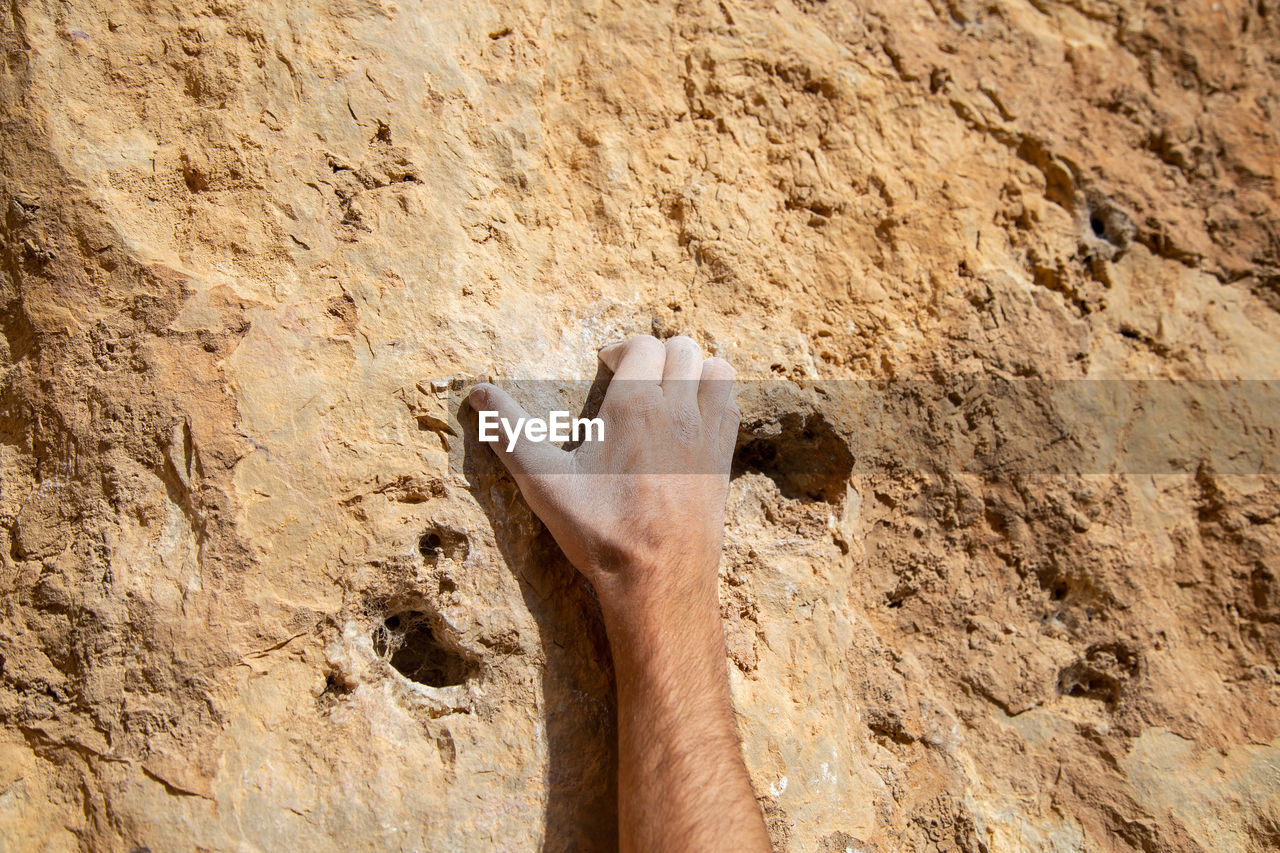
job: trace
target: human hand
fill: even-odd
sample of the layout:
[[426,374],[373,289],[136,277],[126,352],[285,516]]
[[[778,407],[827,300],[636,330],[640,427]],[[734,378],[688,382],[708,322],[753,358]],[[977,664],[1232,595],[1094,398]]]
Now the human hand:
[[[613,374],[598,415],[604,422],[603,438],[566,451],[546,443],[502,437],[493,447],[514,476],[527,502],[545,523],[571,562],[592,581],[601,603],[617,680],[619,780],[619,846],[621,850],[770,850],[770,843],[739,747],[731,702],[717,592],[725,503],[740,414],[731,397],[733,369],[720,358],[705,359],[692,339],[681,336],[663,342],[645,335],[601,349],[599,359]],[[468,400],[477,411],[496,411],[505,424],[516,424],[528,414],[503,391],[487,383],[474,388]]]
[[[603,440],[584,443],[569,452],[544,442],[518,441],[510,448],[507,434],[493,445],[535,513],[542,519],[570,561],[593,583],[608,619],[613,611],[707,604],[715,611],[717,568],[723,535],[724,508],[740,413],[732,398],[733,369],[721,358],[704,358],[696,342],[682,335],[663,342],[649,336],[641,336],[600,349],[599,359],[613,374],[598,415],[605,422]],[[505,392],[490,383],[474,387],[468,401],[476,411],[494,411],[511,424],[528,413]]]

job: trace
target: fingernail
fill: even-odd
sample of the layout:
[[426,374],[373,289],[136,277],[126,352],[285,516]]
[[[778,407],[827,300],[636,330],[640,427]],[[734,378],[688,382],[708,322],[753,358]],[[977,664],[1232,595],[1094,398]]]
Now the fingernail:
[[487,387],[483,385],[475,385],[468,394],[468,401],[473,409],[479,409],[487,405],[489,400],[489,395]]
[[606,350],[619,345],[625,341],[619,340],[607,343],[598,348],[598,353],[602,352]]

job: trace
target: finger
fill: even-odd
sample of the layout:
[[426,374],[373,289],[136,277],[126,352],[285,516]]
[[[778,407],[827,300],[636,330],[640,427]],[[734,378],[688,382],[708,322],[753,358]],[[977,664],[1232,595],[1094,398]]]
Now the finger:
[[715,425],[720,422],[727,408],[731,405],[735,372],[728,362],[718,357],[705,359],[701,366],[701,376],[698,385],[698,404],[704,423]]
[[[547,441],[530,441],[520,434],[513,443],[512,436],[522,418],[528,420],[529,414],[503,390],[489,383],[481,383],[474,387],[468,397],[468,402],[480,417],[480,438],[493,449],[513,476],[532,507],[534,493],[540,492],[539,479],[551,474],[562,473],[568,470],[569,454]],[[497,441],[486,441],[486,437],[495,435]]]
[[653,336],[642,335],[602,349],[599,354],[599,359],[612,371],[614,380],[622,380],[626,383],[639,382],[649,382],[657,384],[661,381],[666,354],[665,346]]
[[702,354],[697,344],[689,337],[680,334],[665,341],[665,359],[662,378],[662,389],[666,399],[682,406],[696,407],[699,384],[703,368]]
[[741,413],[736,403],[730,401],[723,411],[721,417],[716,438],[716,447],[719,458],[725,472],[730,470],[738,439]]

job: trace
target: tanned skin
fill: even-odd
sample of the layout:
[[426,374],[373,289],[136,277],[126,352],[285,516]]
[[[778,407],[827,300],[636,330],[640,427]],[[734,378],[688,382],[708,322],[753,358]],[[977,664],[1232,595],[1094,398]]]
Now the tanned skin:
[[[645,335],[603,348],[598,358],[613,374],[599,413],[605,424],[604,438],[566,451],[547,443],[520,441],[508,452],[506,437],[491,445],[513,475],[528,504],[544,522],[570,561],[591,581],[600,600],[617,676],[619,753],[619,831],[621,851],[769,851],[770,843],[741,753],[729,690],[724,636],[718,602],[718,571],[730,468],[741,413],[732,400],[733,369],[722,358],[704,358],[698,346],[684,335],[663,341]],[[495,411],[512,423],[527,413],[508,395],[494,385],[481,384],[468,397],[473,409]]]

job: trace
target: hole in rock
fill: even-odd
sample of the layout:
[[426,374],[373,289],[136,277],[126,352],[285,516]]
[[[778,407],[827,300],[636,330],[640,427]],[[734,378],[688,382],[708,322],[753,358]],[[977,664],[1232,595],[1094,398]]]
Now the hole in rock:
[[1118,703],[1129,681],[1137,676],[1140,670],[1140,659],[1138,653],[1123,643],[1108,643],[1091,646],[1082,659],[1062,670],[1059,675],[1059,693],[1072,697],[1097,699],[1113,706]]
[[459,562],[465,560],[469,553],[469,543],[466,535],[462,532],[442,527],[437,527],[423,533],[419,539],[418,545],[419,551],[427,562],[432,563],[436,562],[443,557]]
[[1264,567],[1259,567],[1252,572],[1250,580],[1250,590],[1254,605],[1261,614],[1268,614],[1280,601],[1280,586],[1275,575]]
[[339,673],[332,671],[326,673],[324,688],[315,700],[317,709],[323,712],[330,710],[339,704],[342,699],[353,692],[354,686],[346,681]]
[[746,425],[740,429],[733,470],[734,478],[748,471],[759,472],[774,480],[783,496],[793,499],[838,503],[843,497],[855,461],[847,442],[820,413],[788,412],[776,421]]
[[387,617],[382,624],[375,628],[372,637],[375,652],[409,680],[433,687],[442,687],[463,684],[475,671],[475,663],[440,641],[433,630],[429,614],[417,611],[409,611]]
[[1120,249],[1127,247],[1133,238],[1135,229],[1131,219],[1126,213],[1106,199],[1095,198],[1090,201],[1088,210],[1089,214],[1088,223],[1094,237],[1107,242]]
[[325,686],[322,692],[321,696],[340,696],[350,694],[354,689],[333,673],[326,674]]

